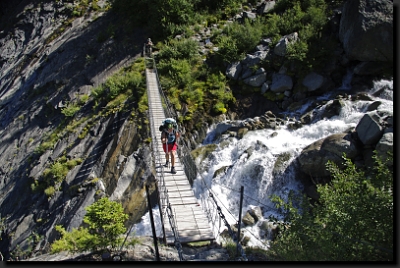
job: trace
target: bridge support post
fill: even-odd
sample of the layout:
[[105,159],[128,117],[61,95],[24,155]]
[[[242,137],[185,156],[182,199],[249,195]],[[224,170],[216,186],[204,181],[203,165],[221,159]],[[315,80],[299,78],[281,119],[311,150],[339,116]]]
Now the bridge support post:
[[241,224],[241,218],[242,210],[243,200],[244,186],[241,186],[240,204],[239,213],[238,231],[237,246],[236,248],[237,250],[236,256],[237,255],[238,257],[239,253],[239,244],[240,240]]
[[153,216],[151,203],[149,191],[147,183],[146,185],[146,192],[148,203],[148,207],[150,215],[150,218],[152,230],[154,243],[156,255],[156,260],[159,261],[160,261],[159,251],[158,250],[157,237],[156,235],[154,221]]
[[161,222],[163,234],[163,240],[165,245],[167,245],[167,240],[165,231],[163,215],[163,210],[160,200],[160,193],[158,187],[158,183],[155,184],[157,194],[158,196],[158,203]]

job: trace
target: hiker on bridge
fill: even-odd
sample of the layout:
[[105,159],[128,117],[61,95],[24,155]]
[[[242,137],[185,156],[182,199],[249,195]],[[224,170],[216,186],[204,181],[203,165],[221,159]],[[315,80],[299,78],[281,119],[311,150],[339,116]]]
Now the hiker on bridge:
[[180,134],[177,129],[177,125],[175,120],[171,118],[166,118],[163,122],[162,126],[160,126],[160,130],[162,130],[161,139],[161,140],[163,144],[163,149],[165,153],[166,162],[163,167],[168,167],[169,165],[169,159],[171,156],[171,172],[172,174],[176,174],[175,166],[175,159],[176,151],[178,147],[178,142],[177,144],[178,139],[180,136]]
[[149,57],[151,57],[153,46],[153,41],[152,43],[151,38],[148,38],[145,43],[145,54]]

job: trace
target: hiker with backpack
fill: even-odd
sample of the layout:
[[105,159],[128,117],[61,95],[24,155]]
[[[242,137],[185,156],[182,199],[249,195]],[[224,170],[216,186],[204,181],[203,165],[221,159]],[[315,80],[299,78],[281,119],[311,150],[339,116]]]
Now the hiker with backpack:
[[149,38],[146,40],[145,47],[145,54],[149,57],[151,57],[153,46],[153,42],[152,44],[151,38]]
[[165,153],[166,162],[163,167],[168,167],[169,165],[169,158],[171,158],[171,173],[176,175],[176,171],[174,166],[175,162],[175,158],[176,152],[178,145],[177,141],[180,136],[180,134],[178,131],[176,121],[172,118],[168,118],[164,120],[162,125],[161,125],[159,130],[162,131],[161,136],[161,140],[163,145],[163,149]]

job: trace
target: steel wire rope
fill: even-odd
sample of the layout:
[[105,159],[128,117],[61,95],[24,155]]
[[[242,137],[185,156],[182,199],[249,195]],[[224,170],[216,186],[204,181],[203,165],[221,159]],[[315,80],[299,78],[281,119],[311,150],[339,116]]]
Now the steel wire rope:
[[[237,224],[239,224],[235,216],[230,212],[228,208],[226,208],[222,201],[216,196],[210,188],[205,181],[204,177],[200,174],[199,175],[201,178],[201,182],[204,184],[207,189],[209,193],[209,198],[211,197],[213,200],[217,208],[217,212],[222,220],[225,222],[225,226],[227,227],[228,231],[228,232],[233,239],[234,240],[240,241],[240,237],[236,237],[236,235],[232,230],[229,224],[226,219],[225,215],[222,212],[221,207],[216,203],[218,202],[214,199],[216,198],[222,205],[228,213],[233,219]],[[241,247],[239,243],[239,250],[242,256],[246,261],[247,259],[247,258],[242,247]]]
[[[249,233],[258,241],[263,244],[265,243],[257,237],[253,232],[247,229],[243,229],[243,231],[245,231]],[[233,219],[236,221],[236,218]],[[234,191],[237,191],[235,190],[231,189]],[[226,208],[225,208],[226,210],[228,209]],[[229,210],[228,211],[229,213]],[[220,229],[220,226],[219,227]]]
[[[246,195],[245,193],[243,194],[246,199],[250,199],[257,202],[257,203],[266,207],[277,212],[277,213],[281,214],[278,209],[274,208],[263,203],[258,200],[251,197],[252,196]],[[232,191],[235,192],[240,192],[240,191],[215,182],[215,184],[219,185],[219,186]]]
[[204,177],[200,174],[198,175],[200,176],[202,180],[201,181],[205,186],[210,193],[214,196],[215,196],[216,200],[217,198],[218,200],[228,213],[232,216],[235,221],[236,219],[236,218],[223,203],[218,197],[211,189],[207,184],[205,181]]

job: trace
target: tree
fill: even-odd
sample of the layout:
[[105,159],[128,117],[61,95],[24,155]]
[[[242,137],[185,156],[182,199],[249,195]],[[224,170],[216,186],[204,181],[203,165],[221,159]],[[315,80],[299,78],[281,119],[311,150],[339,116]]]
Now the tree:
[[126,227],[125,229],[124,222],[128,219],[128,215],[123,212],[123,208],[121,204],[113,201],[110,201],[107,197],[103,197],[94,203],[90,206],[86,208],[87,213],[84,217],[84,222],[88,224],[90,230],[99,236],[101,240],[104,245],[111,245],[114,249],[118,237],[126,232]]
[[128,215],[123,212],[123,208],[121,204],[114,201],[110,201],[107,197],[103,197],[91,205],[86,208],[87,212],[83,220],[89,227],[81,227],[78,229],[73,229],[72,232],[66,232],[62,226],[56,226],[56,230],[62,234],[62,238],[53,242],[51,251],[54,253],[65,250],[73,252],[79,252],[88,250],[106,249],[111,246],[111,250],[115,250],[117,246],[122,244],[123,239],[120,236],[126,232],[124,222],[128,219]]
[[280,224],[283,230],[272,244],[269,251],[269,257],[276,260],[297,261],[393,261],[393,158],[389,157],[385,162],[375,155],[375,163],[373,167],[361,169],[344,156],[345,169],[341,170],[333,161],[326,164],[333,177],[331,183],[316,186],[320,197],[317,204],[312,204],[309,199],[304,196],[300,199],[301,203],[300,209],[294,207],[295,197],[288,203],[283,202],[280,198],[275,196],[273,200],[279,208],[283,208],[286,213],[284,222]]

